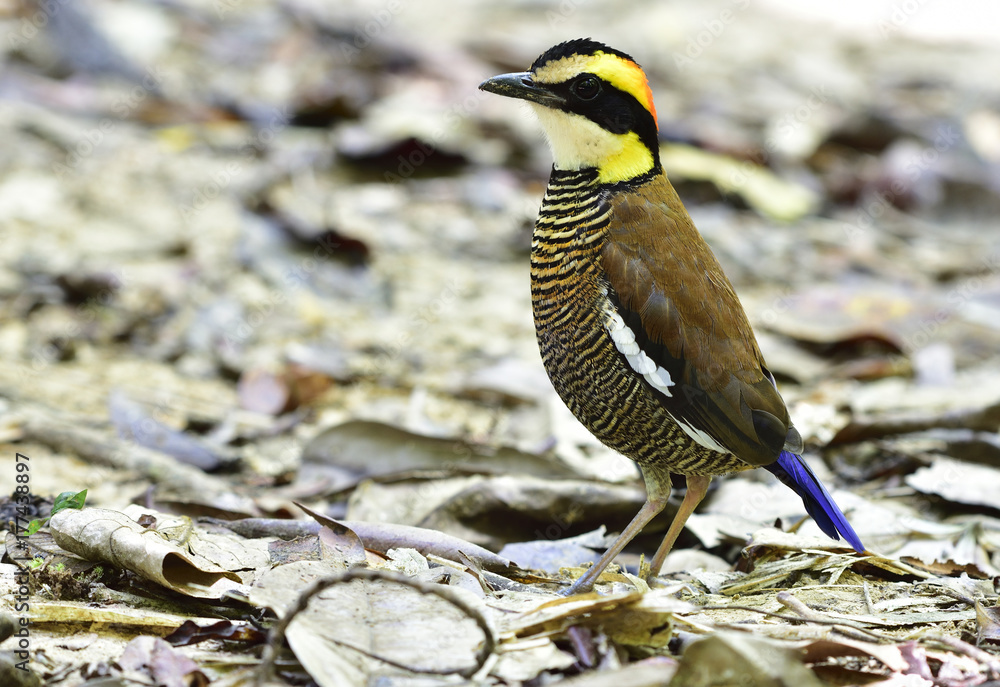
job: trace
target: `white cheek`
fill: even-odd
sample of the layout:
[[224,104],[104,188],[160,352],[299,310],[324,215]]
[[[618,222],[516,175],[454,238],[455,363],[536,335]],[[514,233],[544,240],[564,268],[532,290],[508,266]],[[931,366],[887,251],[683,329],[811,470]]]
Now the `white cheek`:
[[620,139],[583,116],[551,109],[531,103],[531,106],[544,130],[553,154],[556,169],[573,170],[591,167],[598,167],[610,157],[621,151],[622,143]]

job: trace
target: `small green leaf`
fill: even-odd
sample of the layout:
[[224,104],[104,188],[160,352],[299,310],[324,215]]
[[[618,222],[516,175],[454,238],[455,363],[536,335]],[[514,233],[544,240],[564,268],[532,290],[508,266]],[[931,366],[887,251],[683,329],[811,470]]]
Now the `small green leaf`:
[[27,527],[26,532],[28,536],[34,534],[47,524],[52,516],[61,510],[70,509],[82,510],[85,504],[87,493],[87,489],[77,492],[63,492],[56,497],[49,516],[41,521],[37,519],[30,521]]
[[75,509],[82,510],[85,504],[87,493],[87,489],[77,492],[64,492],[57,496],[54,502],[50,517],[61,510],[68,509]]

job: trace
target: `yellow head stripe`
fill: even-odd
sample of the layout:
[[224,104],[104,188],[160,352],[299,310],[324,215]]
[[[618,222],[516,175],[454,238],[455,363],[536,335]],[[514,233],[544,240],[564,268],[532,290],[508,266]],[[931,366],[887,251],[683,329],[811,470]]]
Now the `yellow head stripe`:
[[656,113],[651,91],[645,74],[636,63],[613,54],[599,51],[592,55],[574,55],[547,63],[535,71],[534,78],[538,83],[562,83],[584,72],[592,73],[619,89],[632,95],[650,112],[656,122]]

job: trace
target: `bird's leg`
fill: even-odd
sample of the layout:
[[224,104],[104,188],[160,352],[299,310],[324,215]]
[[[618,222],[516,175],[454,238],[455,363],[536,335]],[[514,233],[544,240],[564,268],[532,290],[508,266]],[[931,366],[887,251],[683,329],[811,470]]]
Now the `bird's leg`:
[[599,560],[586,571],[564,594],[569,595],[589,592],[602,573],[632,539],[640,533],[647,523],[662,511],[666,505],[671,491],[670,473],[651,466],[640,466],[646,484],[647,498],[641,509]]
[[712,476],[688,475],[686,479],[687,483],[687,490],[682,502],[665,536],[652,559],[650,566],[649,576],[656,576],[659,572],[667,555],[671,549],[689,517],[703,499],[707,492],[712,479]]

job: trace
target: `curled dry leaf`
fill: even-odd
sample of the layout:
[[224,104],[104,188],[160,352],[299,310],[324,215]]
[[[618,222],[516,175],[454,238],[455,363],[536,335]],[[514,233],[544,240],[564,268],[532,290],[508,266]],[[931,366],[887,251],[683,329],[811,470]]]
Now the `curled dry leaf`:
[[673,635],[673,614],[694,610],[690,604],[674,598],[679,588],[675,587],[644,592],[615,592],[604,595],[590,594],[567,597],[550,596],[546,601],[544,596],[525,612],[501,619],[501,630],[523,638],[561,634],[572,627],[581,626],[599,629],[620,645],[651,648],[663,648]]
[[88,560],[100,560],[130,571],[173,590],[193,597],[215,599],[220,598],[224,593],[242,588],[237,575],[211,563],[166,539],[158,531],[146,529],[125,514],[117,511],[94,508],[81,510],[63,510],[51,518],[50,528],[57,545]]
[[243,643],[249,645],[262,643],[265,638],[264,633],[249,623],[235,623],[229,620],[223,620],[208,624],[200,625],[190,620],[186,621],[163,640],[174,646],[187,646],[210,640],[220,640]]
[[578,532],[591,530],[603,524],[623,527],[645,499],[641,488],[571,479],[555,480],[523,475],[457,478],[430,482],[413,481],[393,484],[368,483],[353,493],[349,505],[349,515],[352,520],[388,520],[442,531],[489,548],[498,549],[510,542],[533,538],[560,538]]
[[784,221],[793,221],[813,211],[818,205],[820,200],[817,194],[807,187],[778,177],[766,167],[749,164],[727,156],[716,154],[685,145],[671,144],[661,146],[661,160],[664,168],[672,178],[681,178],[712,181],[722,192],[739,194],[751,206],[765,216]]

